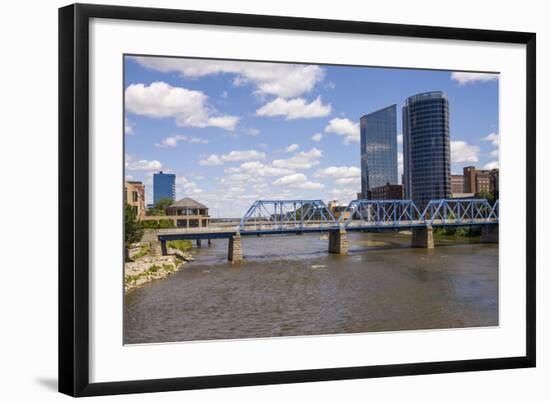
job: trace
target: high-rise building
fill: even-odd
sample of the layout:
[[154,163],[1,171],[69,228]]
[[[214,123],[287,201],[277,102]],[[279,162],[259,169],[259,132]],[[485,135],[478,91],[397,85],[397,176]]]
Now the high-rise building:
[[427,202],[433,199],[443,199],[451,197],[450,148],[449,119],[449,106],[448,101],[444,93],[440,91],[435,91],[415,95],[408,98],[403,109],[403,142],[405,199],[411,199],[420,207],[425,206]]
[[360,122],[361,156],[361,188],[362,198],[368,198],[368,191],[373,188],[383,186],[387,184],[398,184],[397,153],[396,104],[387,107],[361,117]]
[[175,174],[166,174],[161,171],[153,175],[153,199],[155,205],[162,199],[167,198],[175,202],[175,181],[176,177]]

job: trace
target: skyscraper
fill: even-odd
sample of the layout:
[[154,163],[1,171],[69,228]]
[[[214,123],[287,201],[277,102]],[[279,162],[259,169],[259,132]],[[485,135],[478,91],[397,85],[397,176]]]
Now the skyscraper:
[[161,171],[153,175],[153,192],[154,204],[157,204],[161,199],[166,198],[170,199],[175,202],[175,181],[176,177],[175,174],[165,174]]
[[398,180],[397,153],[396,104],[387,107],[361,117],[360,122],[361,156],[361,190],[363,199],[368,198],[368,191],[373,188],[383,186],[387,184],[397,184]]
[[425,206],[428,201],[434,199],[451,198],[450,147],[449,120],[449,106],[448,101],[444,93],[440,91],[433,91],[412,96],[407,99],[403,108],[403,139],[405,199],[411,199],[420,207]]

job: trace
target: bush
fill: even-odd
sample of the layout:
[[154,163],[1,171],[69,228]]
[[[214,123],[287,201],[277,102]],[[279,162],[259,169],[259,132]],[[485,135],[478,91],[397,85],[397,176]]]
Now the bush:
[[188,240],[170,240],[168,241],[167,242],[167,246],[174,249],[184,252],[187,251],[192,248],[192,241]]
[[141,227],[145,229],[159,229],[174,228],[174,224],[173,220],[145,220],[141,221]]

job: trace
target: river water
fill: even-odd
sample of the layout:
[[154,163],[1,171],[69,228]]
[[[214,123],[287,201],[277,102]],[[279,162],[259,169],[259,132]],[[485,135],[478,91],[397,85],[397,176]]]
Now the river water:
[[227,240],[212,240],[212,246],[192,249],[196,260],[184,266],[182,270],[165,279],[149,283],[124,295],[124,340],[126,344],[324,334],[403,330],[498,326],[498,244],[478,244],[476,240],[436,239],[436,249],[410,249],[410,235],[397,233],[372,234],[348,233],[350,252],[346,257],[327,253],[328,242],[317,235],[246,237],[242,240],[245,260],[235,266],[227,262]]

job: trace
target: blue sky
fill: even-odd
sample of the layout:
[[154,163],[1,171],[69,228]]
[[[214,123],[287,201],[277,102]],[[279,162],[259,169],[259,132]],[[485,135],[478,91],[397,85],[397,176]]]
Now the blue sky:
[[[452,171],[459,174],[466,165],[489,168],[498,167],[498,74],[491,74],[383,68],[247,62],[154,57],[125,57],[125,174],[128,179],[144,181],[146,188],[146,203],[152,202],[152,174],[160,170],[177,174],[176,198],[189,196],[208,205],[212,216],[241,216],[255,199],[336,199],[347,204],[360,190],[359,117],[394,103],[398,106],[397,133],[401,135],[401,107],[408,96],[427,91],[443,90],[449,98]],[[399,170],[402,171],[401,138],[398,134]]]

